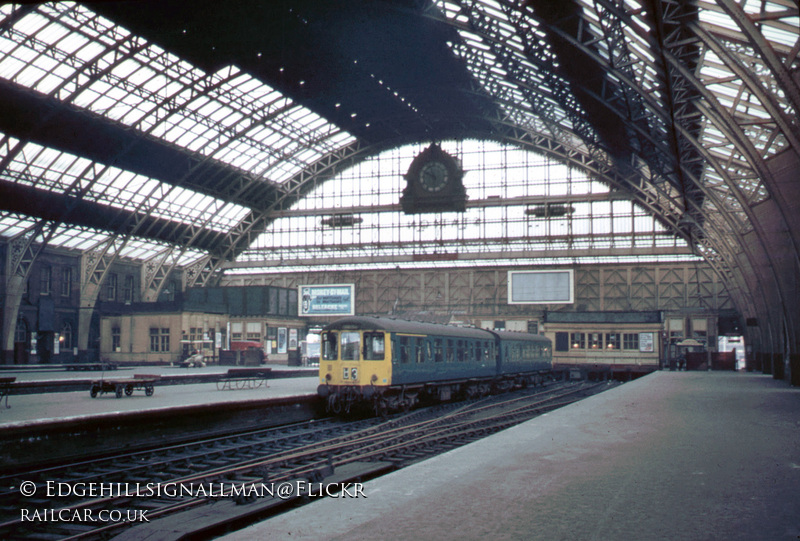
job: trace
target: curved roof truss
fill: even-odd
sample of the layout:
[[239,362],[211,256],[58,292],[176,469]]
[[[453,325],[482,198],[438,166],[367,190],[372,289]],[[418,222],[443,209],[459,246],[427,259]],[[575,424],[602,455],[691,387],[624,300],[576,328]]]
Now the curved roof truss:
[[[168,0],[143,11],[126,3],[9,5],[0,6],[0,187],[5,195],[0,216],[0,232],[19,243],[43,242],[91,253],[97,280],[112,257],[132,257],[147,261],[148,288],[156,291],[174,267],[183,267],[191,284],[211,281],[274,220],[313,188],[342,170],[384,150],[412,142],[473,137],[501,141],[545,153],[623,191],[687,241],[738,291],[742,302],[760,302],[768,296],[741,266],[780,268],[769,247],[775,227],[787,230],[793,265],[800,267],[800,236],[787,202],[779,197],[771,161],[788,152],[800,161],[799,14],[792,0],[747,1],[575,0],[564,1],[452,0],[371,3],[353,2],[337,8],[306,0],[287,8],[246,1],[247,21],[213,2],[187,3]],[[765,223],[759,207],[774,201],[773,223]],[[386,34],[405,42],[386,49]],[[774,274],[782,301],[790,294]],[[292,59],[280,54],[280,47],[290,47]]]

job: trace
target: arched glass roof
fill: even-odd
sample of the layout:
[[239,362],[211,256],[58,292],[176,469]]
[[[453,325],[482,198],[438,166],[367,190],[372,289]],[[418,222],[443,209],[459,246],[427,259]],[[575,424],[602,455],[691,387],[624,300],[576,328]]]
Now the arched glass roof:
[[686,242],[670,232],[628,196],[540,154],[492,142],[471,140],[442,142],[441,149],[459,158],[466,173],[463,179],[468,198],[466,213],[403,214],[397,202],[406,184],[402,177],[422,149],[422,145],[408,145],[381,153],[321,184],[291,209],[283,212],[236,262],[226,265],[229,273],[318,271],[363,268],[423,267],[485,265],[531,265],[560,263],[580,264],[592,261],[617,262],[647,262],[695,260]]
[[[325,156],[353,142],[354,137],[233,65],[209,74],[75,2],[60,2],[29,7],[11,4],[0,6],[0,23],[10,26],[0,34],[0,78],[68,104],[196,155],[195,160],[212,160],[229,166],[251,181],[279,186]],[[159,179],[0,133],[0,158],[4,163],[0,177],[4,182],[62,195],[75,195],[86,201],[133,214],[142,213],[170,224],[197,227],[221,233],[232,233],[252,212],[245,204],[222,200],[186,182],[166,183]],[[83,241],[62,241],[62,234],[49,239],[52,246],[74,247],[100,244],[110,233],[81,226],[75,233]],[[140,238],[129,254],[145,260],[165,250],[164,244]],[[6,211],[0,218],[9,234],[33,226],[33,222]],[[183,265],[197,259],[203,251],[188,249],[182,259]]]
[[[208,271],[249,272],[277,265],[274,259],[299,262],[342,254],[345,265],[435,264],[442,252],[480,261],[506,261],[517,256],[576,259],[601,246],[612,257],[669,257],[688,248],[678,234],[722,272],[735,267],[740,250],[756,261],[745,238],[754,233],[763,246],[769,234],[755,218],[753,208],[772,197],[768,160],[800,145],[796,126],[800,96],[795,78],[800,46],[798,7],[793,0],[669,2],[606,1],[538,2],[436,0],[412,13],[387,3],[374,10],[388,9],[391,21],[380,29],[407,42],[388,49],[351,29],[339,34],[333,21],[356,21],[346,5],[318,10],[313,2],[300,8],[249,4],[253,20],[232,20],[240,35],[187,4],[169,0],[169,9],[186,9],[187,20],[158,18],[158,31],[148,32],[147,17],[116,3],[3,4],[0,8],[0,103],[6,119],[0,118],[0,185],[12,196],[0,212],[0,234],[9,239],[47,225],[49,245],[85,250],[105,244],[143,261],[168,254],[176,266],[203,264]],[[475,175],[487,170],[483,162],[467,176],[470,206],[464,215],[403,216],[396,207],[407,162],[430,140],[458,140],[451,148],[467,165],[474,157],[540,149],[547,158],[513,157],[503,165],[506,193],[494,194],[496,180]],[[358,225],[320,230],[315,212],[359,215]],[[541,193],[540,159],[550,160],[551,190],[569,176],[571,193]],[[548,203],[569,205],[570,215],[539,220],[532,207]],[[275,55],[275,28],[298,32],[287,50]],[[473,152],[471,141],[484,135],[507,145]],[[333,197],[340,209],[319,200]]]

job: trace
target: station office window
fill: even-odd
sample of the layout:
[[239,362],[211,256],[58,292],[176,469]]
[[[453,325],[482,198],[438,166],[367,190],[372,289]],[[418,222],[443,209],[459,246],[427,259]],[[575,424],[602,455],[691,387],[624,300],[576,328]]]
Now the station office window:
[[569,340],[569,333],[565,332],[555,332],[555,351],[569,351],[570,347]]
[[261,341],[261,322],[246,322],[246,339],[250,341]]
[[68,351],[72,349],[72,343],[73,339],[72,326],[68,322],[63,325],[60,336],[60,347]]
[[602,349],[603,345],[603,338],[602,333],[588,333],[588,345],[589,349]]
[[585,333],[580,332],[571,334],[570,345],[572,349],[585,349]]
[[61,286],[61,295],[66,297],[70,296],[71,292],[72,278],[72,267],[62,267]]
[[117,299],[117,295],[118,279],[116,274],[112,273],[108,275],[107,290],[107,301],[114,301]]
[[117,352],[121,351],[121,331],[120,327],[114,327],[111,329],[112,347],[112,351]]
[[684,320],[681,318],[670,318],[668,321],[669,338],[680,338],[684,337]]
[[125,277],[123,289],[123,302],[129,303],[133,302],[134,282],[134,277],[131,275],[126,275]]
[[701,339],[706,339],[708,334],[707,331],[707,320],[704,318],[698,319],[694,317],[691,321],[692,334],[692,338]]
[[51,291],[51,267],[47,266],[43,266],[40,270],[40,295],[49,295]]
[[639,333],[624,333],[623,336],[623,348],[627,350],[639,350]]
[[150,328],[150,352],[170,352],[170,330],[167,328]]
[[606,349],[620,349],[620,333],[606,333]]

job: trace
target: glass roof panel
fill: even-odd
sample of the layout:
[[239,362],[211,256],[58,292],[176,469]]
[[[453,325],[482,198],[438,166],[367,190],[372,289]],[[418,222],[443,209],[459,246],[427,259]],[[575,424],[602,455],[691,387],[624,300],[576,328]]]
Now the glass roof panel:
[[183,223],[197,225],[221,232],[228,232],[239,224],[250,212],[247,208],[225,202],[184,188],[166,185],[151,179],[112,167],[107,167],[96,177],[82,178],[78,176],[87,171],[93,174],[88,160],[28,142],[19,155],[12,159],[2,174],[9,182],[19,182],[62,194],[78,185],[88,188],[84,199],[98,202],[130,212],[146,210],[153,216]]
[[[265,233],[232,265],[234,273],[263,269],[280,264],[284,270],[298,260],[308,270],[320,270],[339,258],[338,268],[370,268],[383,259],[399,262],[402,267],[431,266],[430,259],[447,255],[449,265],[460,258],[473,262],[504,252],[511,259],[535,252],[549,261],[548,250],[616,251],[647,250],[658,246],[676,250],[663,256],[667,260],[686,258],[690,251],[685,242],[668,233],[664,226],[642,208],[582,174],[540,155],[491,142],[465,141],[441,143],[444,150],[459,158],[467,172],[464,182],[469,197],[467,211],[405,215],[396,203],[404,187],[403,174],[422,147],[413,145],[391,150],[344,171],[309,194],[291,210],[280,213]],[[349,226],[331,227],[333,215]],[[314,260],[325,258],[319,269],[315,268]],[[416,256],[418,263],[408,262]]]
[[[276,173],[276,177],[264,179],[279,182],[294,176],[311,164],[303,159],[294,159],[280,165],[271,162],[286,160],[287,154],[324,140],[322,153],[333,151],[353,142],[354,138],[304,107],[294,104],[275,90],[233,67],[226,67],[213,74],[203,73],[154,45],[134,51],[125,30],[94,14],[84,5],[45,4],[15,23],[11,38],[0,37],[0,53],[17,52],[0,57],[0,73],[21,84],[32,87],[39,82],[39,89],[49,92],[55,89],[63,79],[84,68],[83,63],[107,50],[104,60],[110,69],[103,72],[76,96],[71,97],[73,103],[115,120],[146,129],[153,135],[217,159],[224,158],[230,165],[256,167],[264,174]],[[260,134],[265,140],[274,133],[283,141],[277,153],[265,151],[265,141],[251,138],[242,139],[242,134],[257,126],[265,127]],[[208,91],[202,96],[181,92],[185,87],[203,79],[209,80]],[[52,66],[61,64],[69,57],[71,70],[58,70],[59,77],[43,77]],[[232,144],[242,150],[232,153],[220,151]],[[49,59],[48,63],[35,61],[40,55]],[[37,40],[42,40],[48,47],[36,47]],[[325,138],[332,133],[340,133],[343,137]],[[81,24],[91,17],[92,25]],[[165,96],[172,96],[168,104],[164,102]],[[101,34],[98,29],[114,29]],[[242,160],[241,153],[252,157]],[[42,13],[54,18],[50,22]],[[317,158],[317,154],[303,156]]]

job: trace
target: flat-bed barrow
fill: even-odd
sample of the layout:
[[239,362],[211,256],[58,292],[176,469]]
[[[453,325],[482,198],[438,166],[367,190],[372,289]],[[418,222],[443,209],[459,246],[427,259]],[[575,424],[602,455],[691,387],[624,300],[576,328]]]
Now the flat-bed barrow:
[[127,396],[131,396],[135,390],[144,390],[146,396],[152,396],[154,392],[154,385],[158,378],[157,376],[140,376],[136,375],[132,378],[122,379],[105,379],[92,381],[90,391],[91,398],[95,398],[98,394],[115,393],[117,398],[121,398],[123,393]]

